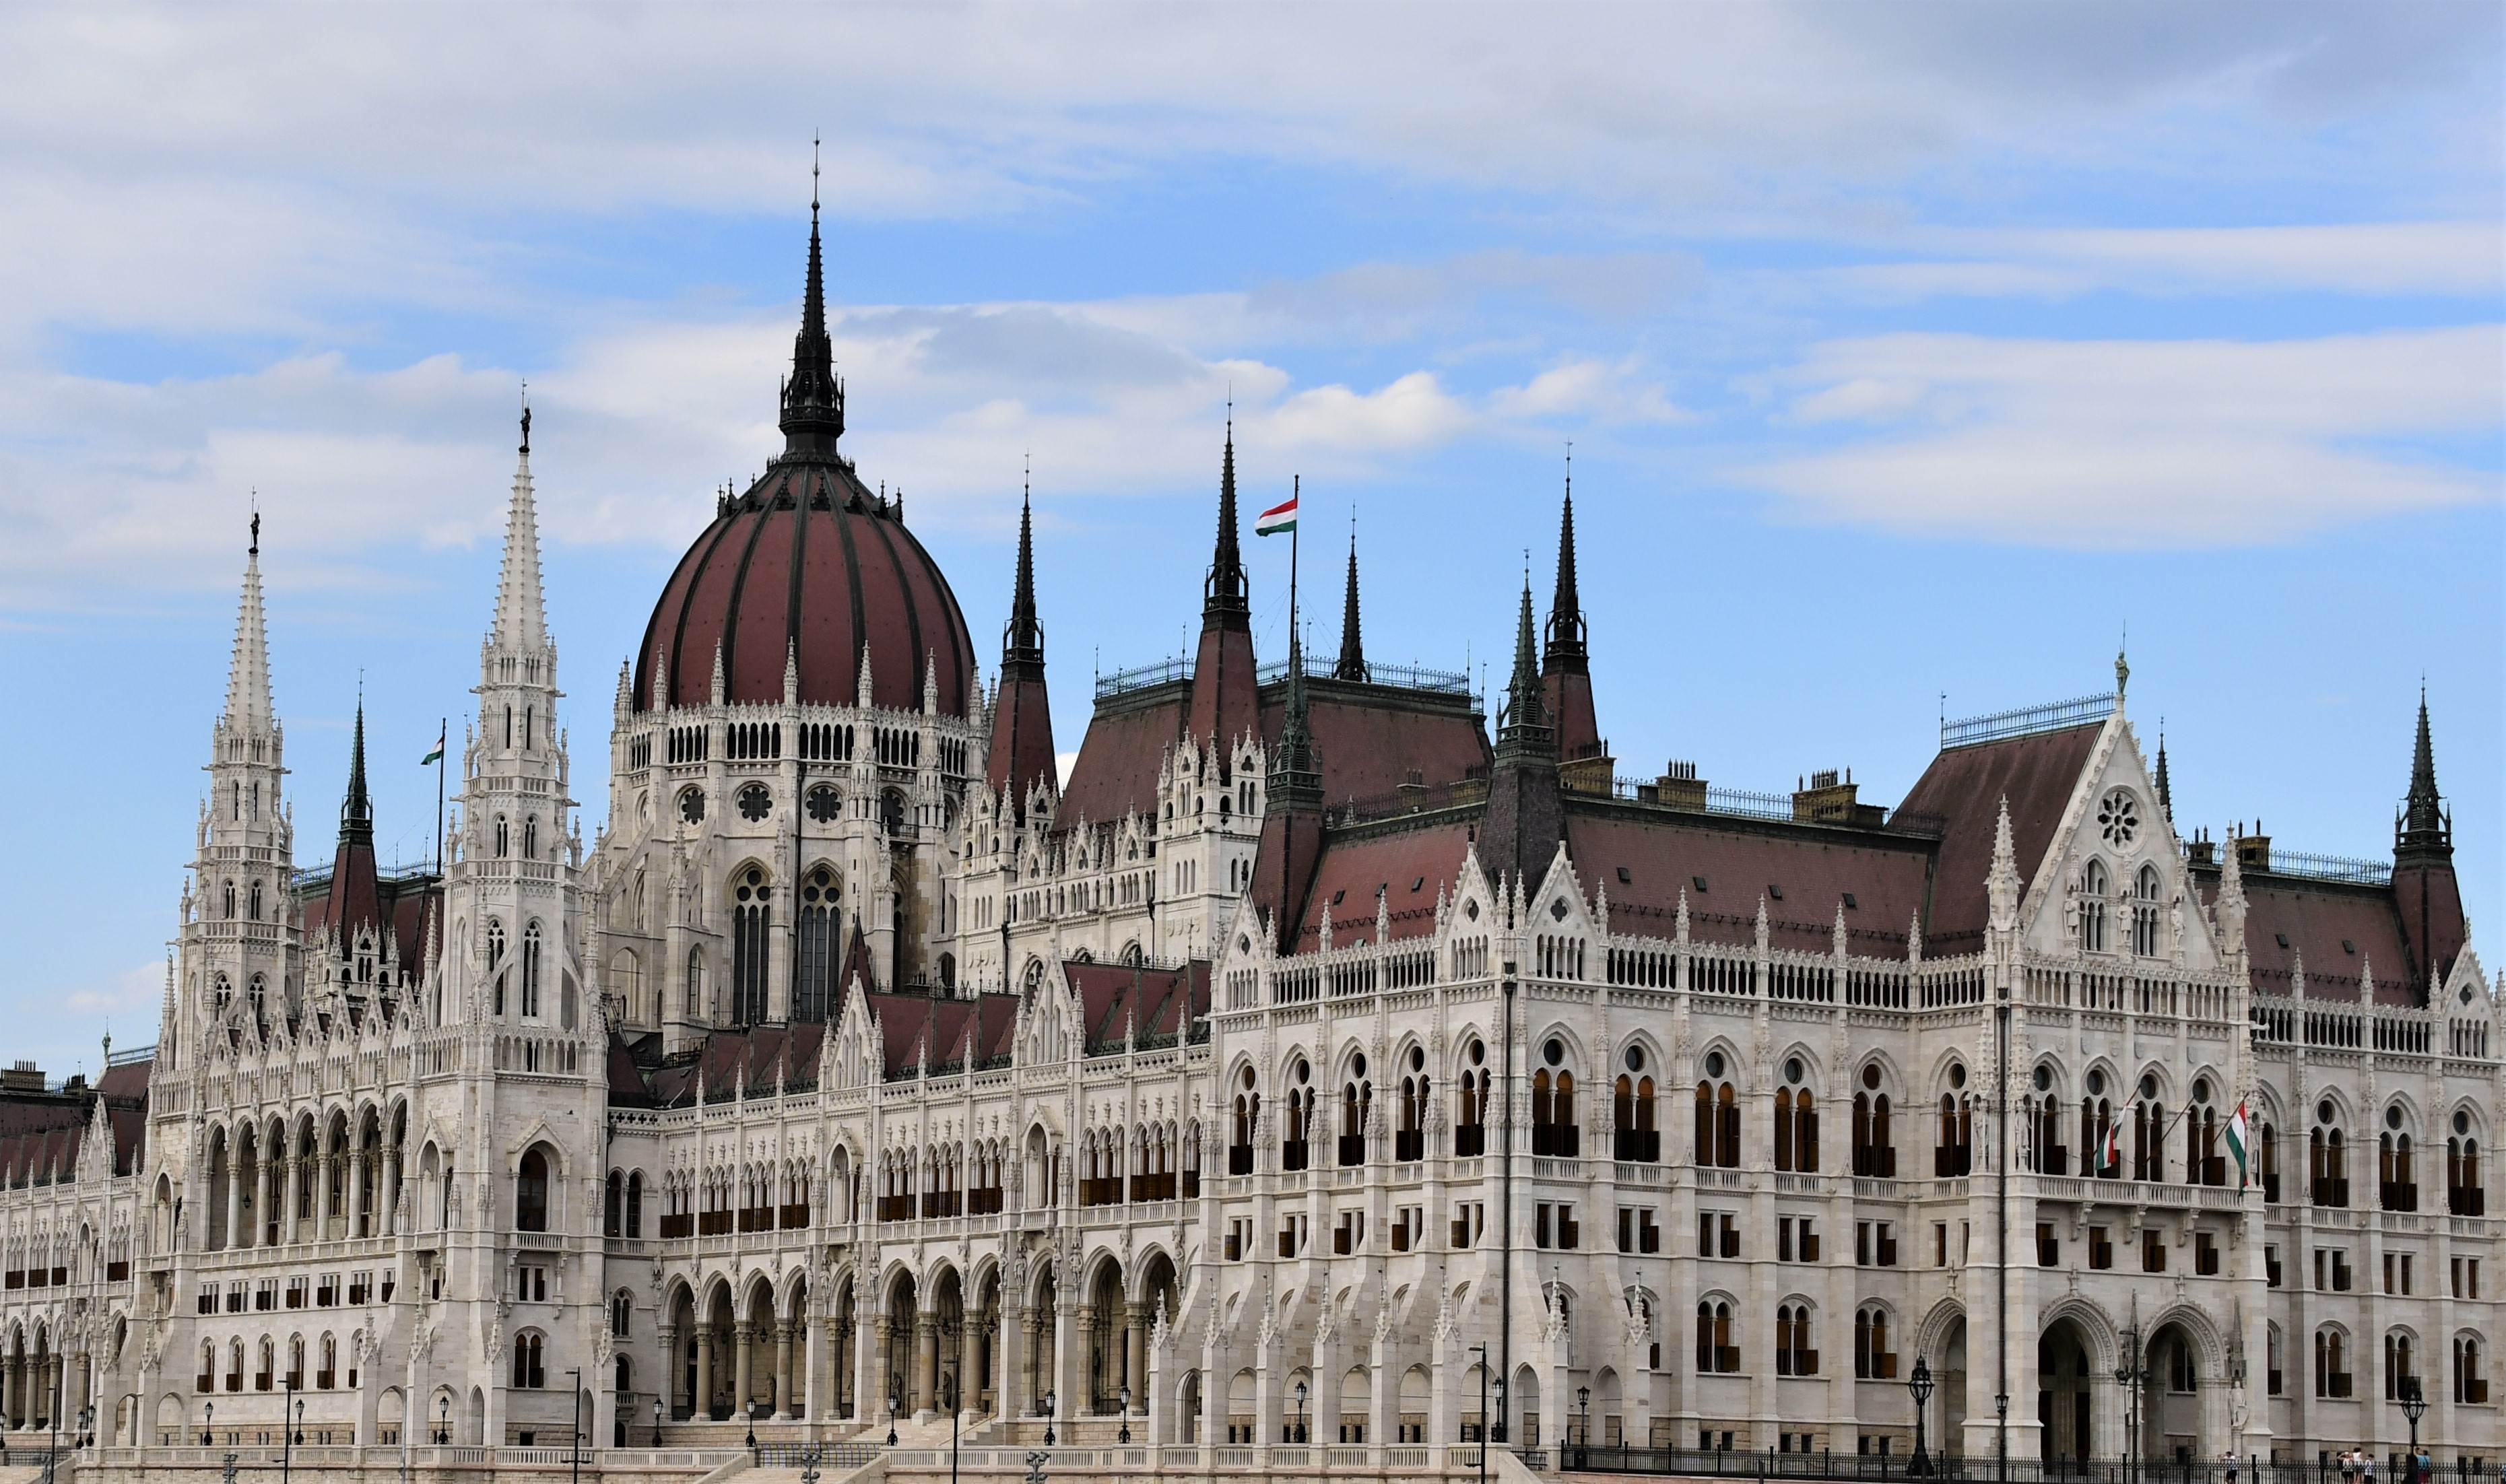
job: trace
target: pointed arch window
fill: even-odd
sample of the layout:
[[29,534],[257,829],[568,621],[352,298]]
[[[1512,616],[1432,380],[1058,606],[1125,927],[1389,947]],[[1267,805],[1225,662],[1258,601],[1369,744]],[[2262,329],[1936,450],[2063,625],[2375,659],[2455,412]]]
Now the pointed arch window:
[[1939,1138],[1935,1152],[1935,1177],[1959,1177],[1971,1174],[1973,1150],[1973,1101],[1963,1091],[1943,1093],[1939,1106]]
[[1711,1052],[1706,1059],[1706,1077],[1697,1084],[1695,1109],[1696,1118],[1696,1162],[1700,1166],[1737,1167],[1739,1160],[1739,1113],[1734,1083],[1717,1079],[1724,1069],[1721,1052]]
[[2447,1169],[2448,1210],[2452,1215],[2476,1216],[2485,1215],[2485,1193],[2477,1139],[2470,1136],[2470,1117],[2466,1112],[2457,1111],[2454,1116],[2455,1135],[2447,1140]]
[[1779,1305],[1776,1324],[1776,1359],[1778,1375],[1805,1377],[1818,1375],[1818,1355],[1811,1342],[1810,1312],[1806,1305]]
[[488,977],[491,985],[493,1013],[501,1017],[505,1011],[505,985],[502,971],[508,943],[506,931],[500,920],[490,918],[488,922],[485,936]]
[[499,815],[494,818],[494,855],[501,860],[510,854],[510,824],[504,816]]
[[1857,1379],[1894,1379],[1897,1373],[1897,1356],[1889,1349],[1888,1319],[1885,1310],[1876,1307],[1867,1307],[1858,1311],[1855,1318],[1854,1356],[1854,1373]]
[[223,916],[230,921],[237,917],[237,887],[232,879],[224,882],[223,895]]
[[523,831],[522,858],[528,860],[537,860],[539,856],[537,841],[537,823],[536,815],[525,819]]
[[[2379,1136],[2379,1164],[2380,1207],[2385,1211],[2414,1212],[2417,1211],[2417,1189],[2415,1174],[2415,1149],[2411,1134],[2388,1128]],[[2388,1109],[2388,1118],[2398,1117],[2400,1109]]]
[[1291,1071],[1281,1152],[1281,1170],[1298,1171],[1307,1169],[1309,1161],[1309,1133],[1314,1108],[1314,1090],[1306,1083],[1309,1074],[1308,1065],[1300,1058]]
[[1371,1113],[1372,1084],[1366,1077],[1367,1061],[1361,1053],[1353,1061],[1351,1078],[1344,1083],[1340,1135],[1338,1145],[1338,1162],[1342,1168],[1363,1165],[1366,1155],[1365,1143],[1366,1129]]
[[2349,1204],[2346,1173],[2346,1149],[2344,1131],[2334,1123],[2337,1109],[2327,1098],[2317,1106],[2317,1126],[2310,1131],[2309,1141],[2310,1204],[2323,1207],[2345,1207]]
[[525,1018],[538,1016],[540,1012],[542,943],[542,929],[536,921],[527,925],[523,935],[519,968],[520,981],[520,1012]]
[[1697,1370],[1701,1373],[1731,1373],[1739,1370],[1739,1351],[1732,1342],[1732,1311],[1729,1302],[1714,1300],[1700,1301],[1697,1317]]
[[2384,1336],[2383,1395],[2387,1400],[2398,1400],[2408,1394],[2408,1389],[2418,1385],[2419,1381],[2414,1361],[2413,1338],[2406,1332],[2395,1331]]
[[2488,1386],[2482,1363],[2481,1341],[2474,1336],[2462,1336],[2455,1339],[2452,1346],[2452,1382],[2454,1401],[2459,1404],[2486,1404],[2488,1400]]
[[1855,1093],[1852,1108],[1852,1169],[1856,1176],[1893,1178],[1895,1173],[1890,1099],[1880,1088],[1882,1079],[1878,1063],[1866,1064],[1861,1075],[1861,1089]]
[[262,921],[264,916],[264,883],[257,879],[251,882],[249,890],[249,918],[254,921]]
[[2131,912],[2132,952],[2138,957],[2151,958],[2159,956],[2161,950],[2160,916],[2161,884],[2159,874],[2153,866],[2143,865],[2136,876]]
[[1414,1163],[1423,1159],[1425,1131],[1430,1092],[1424,1049],[1413,1045],[1408,1058],[1409,1064],[1401,1082],[1401,1112],[1395,1135],[1395,1162]]
[[[1651,1077],[1632,1070],[1617,1077],[1614,1087],[1613,1159],[1620,1162],[1658,1163],[1661,1157],[1656,1084]],[[1630,1047],[1629,1056],[1641,1067],[1641,1050]]]
[[536,1333],[527,1333],[517,1337],[514,1348],[511,1384],[515,1389],[539,1389],[545,1387],[544,1350],[542,1337]]
[[516,1184],[516,1226],[519,1231],[547,1231],[550,1174],[546,1154],[536,1146],[524,1153],[518,1170]]
[[1455,1157],[1478,1157],[1486,1152],[1486,1117],[1488,1099],[1489,1070],[1486,1066],[1486,1047],[1481,1041],[1474,1038],[1465,1048],[1464,1065],[1458,1077],[1453,1151]]
[[1535,1072],[1531,1086],[1532,1108],[1532,1151],[1536,1156],[1572,1157],[1578,1155],[1578,1128],[1574,1120],[1575,1080],[1572,1072],[1559,1066],[1554,1073],[1547,1068]]
[[2080,880],[2078,903],[2078,940],[2083,952],[2104,952],[2106,945],[2106,899],[2110,889],[2107,871],[2100,862],[2091,860],[2084,868]]
[[702,1016],[704,1004],[703,976],[704,972],[701,948],[691,948],[688,959],[685,980],[685,997],[684,1013],[691,1018]]
[[1803,1082],[1808,1069],[1801,1057],[1787,1059],[1783,1070],[1785,1084],[1776,1091],[1774,1110],[1774,1169],[1814,1174],[1818,1168],[1818,1134],[1816,1102],[1810,1089]]
[[827,1020],[835,998],[838,887],[832,870],[823,865],[811,870],[803,882],[799,911],[798,980],[795,986],[794,1020],[815,1023]]
[[1256,1087],[1257,1078],[1253,1068],[1247,1066],[1241,1069],[1233,1102],[1233,1138],[1228,1152],[1228,1167],[1230,1175],[1248,1175],[1253,1174],[1255,1134],[1260,1113],[1260,1095]]
[[736,876],[734,887],[732,989],[734,1024],[745,1026],[763,1023],[768,1017],[767,992],[770,957],[770,887],[762,867],[747,866]]

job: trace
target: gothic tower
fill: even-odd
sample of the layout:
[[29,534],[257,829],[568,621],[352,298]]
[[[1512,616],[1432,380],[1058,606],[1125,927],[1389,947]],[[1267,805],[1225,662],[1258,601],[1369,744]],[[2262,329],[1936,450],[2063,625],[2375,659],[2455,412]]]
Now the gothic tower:
[[1024,823],[1028,793],[1039,780],[1055,781],[1055,757],[1046,684],[1043,640],[1035,597],[1030,505],[1023,497],[1012,613],[1005,629],[999,684],[993,707],[986,768],[986,786],[996,797],[1006,791],[1011,817]]
[[1213,557],[1205,582],[1204,618],[1193,677],[1188,725],[1191,736],[1206,745],[1214,740],[1222,754],[1257,728],[1259,708],[1250,620],[1249,590],[1237,542],[1235,471],[1231,421],[1224,448],[1217,532]]

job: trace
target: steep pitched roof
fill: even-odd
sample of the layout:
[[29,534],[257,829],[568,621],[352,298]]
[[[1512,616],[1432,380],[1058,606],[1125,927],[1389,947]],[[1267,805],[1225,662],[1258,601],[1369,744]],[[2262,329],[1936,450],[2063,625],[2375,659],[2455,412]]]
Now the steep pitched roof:
[[1830,952],[1837,912],[1844,908],[1849,952],[1875,957],[1903,957],[1908,927],[1922,904],[1930,870],[1929,840],[1665,810],[1644,812],[1570,799],[1566,820],[1567,847],[1586,894],[1606,894],[1611,930],[1669,938],[1674,934],[1680,897],[1687,896],[1691,939],[1734,945],[1753,943],[1760,900],[1766,899],[1772,947],[1796,951]]
[[1345,945],[1375,934],[1378,891],[1385,897],[1390,936],[1397,940],[1432,935],[1440,890],[1450,891],[1471,847],[1475,811],[1448,810],[1432,815],[1430,823],[1367,826],[1352,833],[1336,833],[1327,840],[1311,888],[1294,926],[1290,952],[1311,952],[1319,947],[1323,909],[1330,909],[1335,942]]
[[2008,798],[2018,864],[2023,877],[2039,868],[2105,724],[2094,724],[1941,751],[1900,805],[1899,818],[1936,822],[1942,831],[1925,928],[1927,942],[1944,953],[1968,952],[1980,945],[1988,919],[1985,881],[1990,867],[1999,800]]

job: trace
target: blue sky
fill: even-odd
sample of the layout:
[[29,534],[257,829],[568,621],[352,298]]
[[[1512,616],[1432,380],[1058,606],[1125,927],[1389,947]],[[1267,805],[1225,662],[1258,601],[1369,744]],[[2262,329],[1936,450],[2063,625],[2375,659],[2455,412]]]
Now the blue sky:
[[[1834,765],[1890,803],[1929,760],[1940,719],[2101,690],[2128,626],[2133,718],[2167,736],[2182,827],[2260,820],[2284,849],[2384,853],[2424,675],[2475,926],[2506,922],[2501,477],[2501,14],[2495,6],[1933,6],[12,8],[0,28],[0,689],[15,701],[0,752],[18,785],[0,867],[14,1045],[57,1074],[150,1038],[229,648],[248,508],[258,498],[303,865],[327,860],[362,674],[385,856],[424,856],[434,781],[414,760],[466,697],[489,606],[519,380],[531,381],[548,577],[588,830],[598,825],[613,677],[715,488],[771,456],[775,383],[798,311],[812,133],[824,134],[829,269],[856,458],[905,497],[982,637],[1004,618],[1021,464],[1032,457],[1056,737],[1077,747],[1091,674],[1172,654],[1195,619],[1228,397],[1253,510],[1304,476],[1317,591],[1335,593],[1346,517],[1358,520],[1372,654],[1454,669],[1503,655],[1526,550],[1546,602],[1564,453],[1571,440],[1601,724],[1628,774],[1689,759],[1716,785],[1772,791]],[[1285,549],[1253,543],[1265,653],[1285,646]],[[1307,625],[1336,646],[1336,605]]]

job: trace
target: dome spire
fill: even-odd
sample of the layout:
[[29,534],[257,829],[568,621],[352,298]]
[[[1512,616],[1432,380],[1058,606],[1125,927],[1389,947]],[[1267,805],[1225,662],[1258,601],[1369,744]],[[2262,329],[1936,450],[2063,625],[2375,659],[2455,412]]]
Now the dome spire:
[[272,713],[262,582],[258,561],[258,542],[261,519],[256,510],[251,518],[251,539],[241,591],[224,721],[228,724],[257,731],[269,726]]
[[1217,532],[1213,559],[1205,585],[1205,620],[1223,615],[1249,614],[1248,588],[1237,540],[1237,510],[1231,405],[1224,444]]
[[1333,675],[1336,680],[1363,683],[1370,678],[1363,652],[1360,613],[1359,574],[1354,512],[1352,509],[1341,654]]
[[511,491],[497,604],[488,644],[503,651],[539,651],[548,645],[540,556],[536,531],[535,500],[529,463],[531,417],[524,385],[518,465]]
[[780,427],[787,437],[786,455],[832,455],[843,429],[843,389],[833,369],[832,345],[826,322],[819,213],[817,140],[813,139],[811,220],[803,322],[796,338],[792,373],[783,389]]
[[365,734],[361,689],[355,717],[350,776],[341,814],[341,834],[343,841],[354,841],[371,847],[373,837],[373,810],[367,783]]

